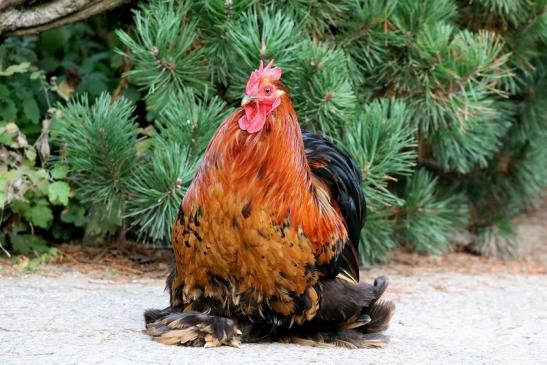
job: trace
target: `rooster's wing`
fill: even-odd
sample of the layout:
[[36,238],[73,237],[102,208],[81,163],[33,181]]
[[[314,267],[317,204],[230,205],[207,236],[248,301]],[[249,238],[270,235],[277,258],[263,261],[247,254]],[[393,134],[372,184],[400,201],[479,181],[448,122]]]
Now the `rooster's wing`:
[[366,205],[364,196],[361,186],[361,174],[355,163],[347,154],[325,139],[308,131],[302,130],[305,151],[312,174],[328,186],[331,197],[342,215],[348,234],[350,242],[345,242],[341,251],[333,260],[329,266],[333,274],[344,273],[348,275],[357,282],[359,281],[358,256],[357,256],[360,233],[363,226],[366,214]]

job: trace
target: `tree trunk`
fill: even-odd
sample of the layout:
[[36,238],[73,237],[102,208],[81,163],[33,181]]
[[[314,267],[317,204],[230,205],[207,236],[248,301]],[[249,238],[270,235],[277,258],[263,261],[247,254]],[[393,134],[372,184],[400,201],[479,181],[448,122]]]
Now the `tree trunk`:
[[0,0],[0,37],[29,35],[38,33],[56,27],[80,21],[103,12],[108,11],[133,0],[55,0],[37,3],[35,0]]

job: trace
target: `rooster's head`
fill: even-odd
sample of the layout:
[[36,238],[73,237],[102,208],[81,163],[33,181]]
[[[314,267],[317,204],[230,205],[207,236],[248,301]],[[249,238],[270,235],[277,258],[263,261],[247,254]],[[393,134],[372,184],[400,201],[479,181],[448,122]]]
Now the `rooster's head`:
[[239,120],[239,125],[241,129],[245,130],[249,133],[255,133],[261,130],[266,122],[267,116],[279,106],[281,102],[281,97],[285,92],[279,88],[279,80],[283,71],[278,67],[272,67],[273,60],[265,67],[261,60],[259,68],[253,71],[250,76],[247,83],[244,96],[242,100],[242,105],[244,109],[244,114]]

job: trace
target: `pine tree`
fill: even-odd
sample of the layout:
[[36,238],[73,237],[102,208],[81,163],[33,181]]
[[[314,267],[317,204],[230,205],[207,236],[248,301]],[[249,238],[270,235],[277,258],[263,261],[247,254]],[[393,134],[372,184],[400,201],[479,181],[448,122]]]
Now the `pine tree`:
[[289,1],[151,0],[134,12],[134,28],[116,32],[126,48],[119,51],[132,67],[125,76],[142,90],[147,116],[140,115],[138,130],[131,103],[121,100],[110,103],[105,93],[91,104],[84,98],[62,108],[54,126],[62,152],[59,162],[68,166],[78,195],[90,206],[107,207],[119,229],[127,229],[123,222],[142,240],[159,244],[169,243],[170,226],[214,128],[238,105],[247,77],[260,61],[273,59],[284,71],[283,81],[291,93],[302,126],[319,132],[345,149],[361,167],[369,210],[368,220],[362,233],[362,257],[365,263],[384,260],[388,249],[400,246],[421,252],[440,253],[449,249],[453,234],[468,230],[475,237],[469,248],[481,253],[508,256],[518,253],[518,243],[510,221],[512,216],[539,203],[547,183],[547,108],[546,103],[547,21],[545,0],[483,0]]

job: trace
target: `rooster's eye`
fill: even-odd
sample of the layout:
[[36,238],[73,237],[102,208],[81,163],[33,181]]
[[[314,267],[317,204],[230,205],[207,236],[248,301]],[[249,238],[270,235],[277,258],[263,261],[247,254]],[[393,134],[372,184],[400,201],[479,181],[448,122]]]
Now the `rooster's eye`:
[[272,90],[271,89],[270,87],[266,87],[264,90],[265,94],[268,95],[270,94]]

